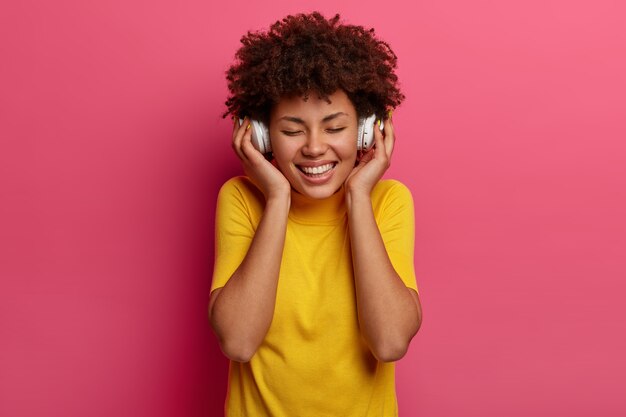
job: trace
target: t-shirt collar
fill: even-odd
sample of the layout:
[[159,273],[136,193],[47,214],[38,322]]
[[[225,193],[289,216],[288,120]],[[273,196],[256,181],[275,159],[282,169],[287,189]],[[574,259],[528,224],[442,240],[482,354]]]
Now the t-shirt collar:
[[295,220],[308,223],[320,223],[333,222],[344,217],[346,211],[345,202],[345,188],[343,185],[340,189],[328,198],[322,199],[313,199],[298,193],[292,189],[291,194],[291,204],[289,216]]

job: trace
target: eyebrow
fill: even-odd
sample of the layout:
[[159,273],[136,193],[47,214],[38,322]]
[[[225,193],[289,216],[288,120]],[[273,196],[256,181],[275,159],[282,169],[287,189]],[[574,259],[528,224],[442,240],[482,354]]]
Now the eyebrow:
[[[340,116],[347,116],[347,114],[343,112],[338,112],[325,116],[322,120],[322,122],[327,122],[336,118]],[[278,119],[281,120],[285,120],[305,125],[305,121],[300,118],[291,116],[285,116]]]

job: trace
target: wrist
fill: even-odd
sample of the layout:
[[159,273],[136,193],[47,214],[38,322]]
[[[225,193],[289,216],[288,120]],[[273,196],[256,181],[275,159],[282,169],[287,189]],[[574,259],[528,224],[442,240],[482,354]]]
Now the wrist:
[[363,205],[371,205],[371,191],[356,188],[352,188],[346,187],[345,198],[346,204],[348,211],[351,211],[354,206]]
[[345,192],[346,198],[355,199],[370,199],[371,189],[367,189],[363,187],[354,186],[350,185],[346,185]]
[[291,202],[291,190],[285,191],[274,190],[273,192],[269,193],[266,197],[266,207],[271,205],[282,206],[286,205],[288,210]]

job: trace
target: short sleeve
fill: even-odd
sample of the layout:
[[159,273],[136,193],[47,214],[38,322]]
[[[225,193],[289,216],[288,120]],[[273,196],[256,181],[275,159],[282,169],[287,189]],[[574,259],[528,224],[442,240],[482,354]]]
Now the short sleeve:
[[242,262],[249,248],[259,221],[258,213],[262,203],[257,189],[246,177],[235,177],[226,182],[220,190],[217,201],[215,227],[215,257],[213,277],[211,291],[223,287]]
[[416,280],[414,262],[415,230],[414,207],[413,200],[410,190],[401,182],[394,180],[384,180],[379,182],[372,192],[372,200],[375,217],[388,255],[394,268],[406,286],[418,291]]

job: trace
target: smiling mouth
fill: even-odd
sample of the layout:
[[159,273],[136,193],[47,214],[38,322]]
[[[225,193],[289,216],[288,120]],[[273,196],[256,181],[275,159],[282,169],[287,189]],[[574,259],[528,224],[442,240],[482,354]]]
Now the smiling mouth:
[[310,177],[316,177],[321,176],[327,173],[335,167],[337,163],[336,162],[330,163],[314,167],[297,166],[298,169],[306,175]]

